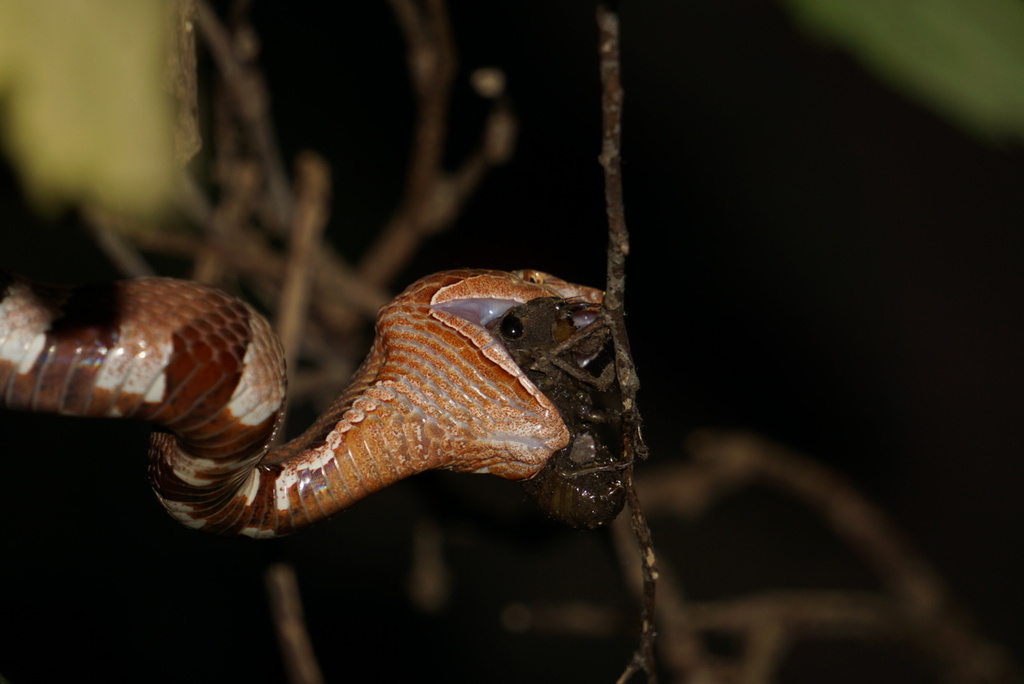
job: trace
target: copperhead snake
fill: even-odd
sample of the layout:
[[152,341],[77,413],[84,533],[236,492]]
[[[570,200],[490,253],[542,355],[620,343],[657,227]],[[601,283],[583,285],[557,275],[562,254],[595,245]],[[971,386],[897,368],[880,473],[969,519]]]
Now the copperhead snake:
[[282,349],[267,321],[252,307],[216,289],[177,279],[145,278],[68,288],[38,284],[0,270],[0,408],[80,416],[141,418],[155,424],[149,451],[151,483],[166,510],[184,525],[216,533],[274,538],[308,526],[403,478],[435,468],[525,480],[540,472],[553,454],[567,448],[572,438],[558,408],[530,379],[488,325],[510,309],[541,298],[573,302],[571,317],[576,330],[589,326],[602,301],[603,292],[535,271],[466,270],[441,272],[415,282],[379,311],[373,348],[339,397],[302,435],[280,446],[271,446],[283,417],[286,389]]

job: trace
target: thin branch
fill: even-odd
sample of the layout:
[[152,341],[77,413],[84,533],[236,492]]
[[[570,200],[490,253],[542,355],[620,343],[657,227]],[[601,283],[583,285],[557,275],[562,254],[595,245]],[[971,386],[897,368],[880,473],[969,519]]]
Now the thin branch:
[[656,584],[659,577],[659,570],[650,531],[640,505],[633,479],[633,469],[632,465],[623,471],[623,482],[629,509],[631,526],[640,554],[640,564],[642,579],[641,628],[639,643],[630,662],[617,680],[617,684],[625,684],[637,671],[644,671],[649,684],[657,684],[657,673],[654,652],[654,643],[656,635]]
[[425,613],[438,613],[448,605],[452,590],[452,576],[445,559],[443,533],[437,521],[430,517],[425,517],[417,522],[413,530],[412,543],[411,564],[407,587],[410,600],[415,606]]
[[[349,335],[353,327],[353,309],[364,319],[371,319],[389,298],[385,292],[369,285],[344,268],[333,268],[330,250],[323,250],[320,257],[322,263],[315,273],[313,304],[314,319],[321,321],[333,334],[342,337]],[[249,280],[275,284],[283,281],[285,270],[285,260],[261,235],[252,230],[243,230],[230,242],[212,244],[219,259],[241,276]],[[212,243],[208,240],[182,233],[161,232],[136,235],[133,239],[141,249],[179,257],[198,259]]]
[[275,328],[285,350],[286,366],[292,374],[296,367],[304,325],[309,313],[310,291],[319,260],[318,249],[327,219],[330,194],[330,171],[324,160],[314,153],[307,152],[300,156],[296,163],[295,195],[296,201],[285,276],[279,300]]
[[[207,3],[199,0],[197,24],[218,69],[228,95],[222,107],[215,107],[216,176],[225,186],[238,172],[236,167],[248,161],[250,152],[255,154],[265,187],[255,208],[262,209],[263,226],[276,236],[285,237],[292,226],[296,200],[289,185],[270,119],[269,98],[264,80],[254,62],[258,47],[258,39],[245,20],[248,3],[236,3],[233,7],[231,23],[235,28],[233,34],[218,18]],[[384,289],[364,280],[327,244],[322,244],[316,283],[317,316],[330,322],[332,330],[346,336],[368,318],[374,318],[379,308],[391,298]],[[208,203],[189,178],[180,187],[179,199],[187,213],[201,225],[207,225]],[[239,123],[245,134],[244,141],[238,138]]]
[[285,669],[289,684],[323,684],[324,680],[315,657],[305,624],[300,594],[294,570],[290,565],[278,563],[267,568],[265,579],[272,617],[284,661]]
[[[947,593],[936,572],[911,546],[883,512],[864,497],[851,484],[812,460],[752,435],[701,431],[688,438],[687,447],[695,461],[693,473],[700,473],[706,492],[695,492],[692,481],[676,489],[669,503],[657,492],[645,493],[645,499],[656,511],[664,505],[686,506],[686,499],[706,505],[726,491],[755,482],[763,482],[796,496],[818,513],[840,537],[862,556],[892,593],[915,614],[931,614],[947,605]],[[682,495],[685,491],[693,492],[694,498]]]
[[[681,678],[715,682],[726,681],[769,682],[792,641],[802,637],[827,635],[850,638],[889,638],[912,642],[938,666],[948,683],[1024,682],[1024,675],[1007,652],[980,634],[953,605],[937,573],[909,545],[887,517],[843,479],[805,457],[752,435],[701,431],[687,441],[694,462],[646,472],[638,484],[649,515],[696,515],[735,490],[755,484],[765,484],[799,498],[831,526],[837,535],[861,556],[880,578],[886,593],[846,592],[770,592],[730,601],[680,602],[672,569],[663,565],[658,610],[664,659],[667,669]],[[737,662],[723,663],[708,654],[694,636],[705,631],[732,634],[746,641],[747,648]],[[617,549],[624,560],[633,556],[623,553],[622,531],[616,526]]]
[[130,232],[140,232],[125,225],[127,219],[124,215],[110,211],[98,205],[84,207],[83,214],[85,225],[93,240],[122,275],[129,277],[154,276],[155,272],[138,250],[125,236]]
[[599,61],[602,90],[602,145],[599,159],[605,175],[605,196],[609,238],[606,292],[602,314],[614,340],[616,371],[620,385],[623,409],[622,422],[623,459],[629,464],[624,473],[624,484],[630,511],[632,527],[640,549],[643,589],[640,641],[631,661],[618,681],[624,683],[636,672],[643,670],[650,684],[657,681],[654,653],[655,627],[655,599],[658,568],[650,533],[633,482],[633,463],[648,454],[640,434],[641,417],[635,401],[639,383],[630,350],[624,315],[625,259],[629,251],[629,239],[625,222],[620,159],[623,91],[621,86],[619,48],[619,21],[617,13],[607,5],[598,4],[597,21],[599,32]]
[[176,0],[167,4],[171,34],[167,53],[166,77],[174,94],[176,107],[175,155],[180,166],[185,166],[202,147],[198,119],[197,72],[195,30],[195,21],[197,13],[196,0]]
[[511,154],[516,128],[514,116],[503,96],[504,75],[494,69],[475,74],[471,81],[480,96],[495,100],[495,104],[488,116],[476,148],[451,175],[443,167],[449,101],[457,64],[456,51],[444,0],[389,0],[408,47],[407,64],[416,100],[416,119],[403,196],[399,206],[359,264],[359,275],[374,286],[386,286],[410,259],[425,239],[446,229],[454,222],[465,203],[491,167],[505,162]]
[[[790,641],[800,637],[834,637],[865,639],[892,639],[909,642],[936,663],[944,681],[959,684],[1010,684],[1024,681],[1021,672],[1004,650],[982,638],[961,619],[953,614],[936,614],[924,620],[916,616],[896,599],[866,592],[823,591],[777,591],[731,600],[722,600],[691,604],[689,619],[701,630],[747,635],[748,640],[767,626],[782,631]],[[776,651],[766,657],[779,661],[784,652],[786,638],[777,638]],[[756,681],[767,682],[772,680],[767,676]],[[747,653],[747,660],[755,654]]]
[[288,228],[293,207],[293,201],[282,157],[278,148],[270,119],[269,102],[266,86],[258,70],[249,66],[237,53],[234,40],[207,2],[200,0],[198,4],[198,27],[236,106],[236,110],[251,147],[260,160],[268,185],[268,197],[273,219],[271,223],[279,235],[284,234]]
[[[721,666],[708,656],[695,626],[688,620],[688,601],[677,581],[678,574],[663,560],[659,560],[658,586],[656,614],[659,642],[660,661],[667,671],[680,680],[691,674],[695,681],[716,682],[716,678],[703,676]],[[632,522],[620,517],[611,526],[612,537],[621,566],[627,570],[627,585],[642,602],[645,597],[645,589],[641,549],[637,543]],[[640,479],[639,489],[645,492],[647,482],[651,479],[646,473]],[[645,495],[645,508],[650,508]]]
[[[322,233],[327,222],[330,193],[330,171],[325,161],[314,153],[306,152],[296,160],[295,200],[285,273],[277,303],[275,330],[283,343],[285,362],[290,376],[294,374],[309,310],[310,291],[317,265]],[[304,618],[294,570],[289,564],[279,563],[267,569],[267,591],[272,614],[290,684],[322,684],[323,680],[309,637]]]
[[255,205],[259,201],[262,188],[260,173],[255,163],[241,161],[226,166],[222,197],[218,205],[212,211],[205,226],[209,239],[199,248],[193,269],[193,279],[202,282],[216,284],[220,282],[227,262],[222,254],[240,247],[238,236],[242,235]]
[[413,203],[419,201],[429,192],[429,181],[441,166],[447,130],[446,125],[450,93],[457,67],[457,57],[445,0],[425,0],[422,9],[415,0],[389,0],[408,45],[407,62],[413,88],[417,98],[417,123],[414,133],[413,147],[407,179],[406,193]]

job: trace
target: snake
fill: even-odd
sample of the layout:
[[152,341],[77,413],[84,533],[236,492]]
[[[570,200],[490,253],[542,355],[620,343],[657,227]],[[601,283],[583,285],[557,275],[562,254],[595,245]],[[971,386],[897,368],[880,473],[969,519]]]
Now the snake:
[[163,507],[183,525],[212,533],[263,538],[286,535],[320,521],[399,480],[432,469],[491,474],[510,480],[526,481],[542,472],[552,455],[571,447],[574,439],[558,408],[518,365],[490,325],[512,309],[543,297],[573,302],[570,323],[579,331],[593,324],[604,297],[600,289],[573,284],[541,271],[463,269],[441,272],[416,281],[378,311],[372,349],[338,397],[302,434],[287,442],[277,440],[286,404],[286,371],[281,344],[267,320],[252,306],[216,288],[185,280],[147,277],[70,287],[42,284],[0,269],[0,408],[62,415],[143,419],[154,425],[149,448],[149,479]]

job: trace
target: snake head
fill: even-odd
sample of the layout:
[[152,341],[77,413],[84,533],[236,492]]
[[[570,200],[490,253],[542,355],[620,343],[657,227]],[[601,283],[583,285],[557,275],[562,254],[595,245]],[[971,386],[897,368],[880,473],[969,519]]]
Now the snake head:
[[[420,407],[427,415],[436,410],[440,424],[453,426],[449,433],[466,433],[449,444],[461,456],[439,466],[453,470],[491,473],[507,479],[524,479],[534,476],[554,453],[569,444],[570,434],[556,406],[533,384],[503,344],[486,326],[513,308],[538,298],[572,298],[580,302],[581,326],[593,318],[583,310],[598,307],[603,298],[602,291],[572,284],[536,271],[512,273],[480,270],[464,270],[441,273],[414,284],[383,311],[378,321],[378,332],[395,344],[404,344],[431,358],[429,373],[419,372],[429,386]],[[427,337],[416,343],[411,338],[413,328],[430,331],[430,349],[426,348]],[[386,354],[390,359],[406,358],[404,352]],[[396,377],[386,365],[383,374]]]

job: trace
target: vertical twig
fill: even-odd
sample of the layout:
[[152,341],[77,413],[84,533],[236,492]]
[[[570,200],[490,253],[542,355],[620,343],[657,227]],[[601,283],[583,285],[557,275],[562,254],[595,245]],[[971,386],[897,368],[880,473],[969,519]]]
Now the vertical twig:
[[202,142],[198,121],[197,62],[195,34],[196,0],[176,0],[167,5],[171,28],[166,68],[167,77],[175,97],[177,121],[175,128],[175,155],[180,166],[186,165],[201,148]]
[[[330,192],[330,171],[325,161],[316,153],[304,152],[296,161],[295,187],[294,192],[295,202],[285,271],[273,327],[282,341],[289,384],[294,377],[304,330],[309,316],[311,292],[320,261],[318,250],[327,221]],[[277,437],[283,438],[285,431],[283,421]]]
[[328,166],[321,157],[311,152],[301,154],[296,163],[295,208],[290,234],[289,253],[275,323],[275,328],[285,350],[286,365],[290,375],[294,372],[304,325],[309,311],[310,293],[319,261],[317,249],[322,233],[327,221],[330,187],[330,174]]
[[430,516],[417,521],[413,531],[411,568],[408,581],[408,592],[411,602],[424,613],[439,613],[449,602],[452,589],[452,577],[445,560],[444,539],[441,527],[437,521]]
[[625,682],[636,672],[642,670],[650,684],[657,682],[654,654],[655,622],[655,592],[658,569],[651,536],[635,490],[632,468],[634,460],[646,458],[646,449],[640,435],[641,418],[636,403],[639,382],[631,356],[624,316],[625,259],[629,251],[629,240],[624,215],[620,152],[623,91],[621,86],[619,51],[619,18],[614,8],[600,3],[596,12],[599,34],[599,59],[602,88],[602,145],[599,159],[605,175],[605,195],[609,237],[606,292],[602,313],[614,339],[616,369],[621,389],[623,409],[622,425],[623,456],[629,464],[623,475],[630,510],[632,527],[639,546],[644,589],[641,613],[641,630],[640,641],[632,659],[618,681]]
[[[296,161],[294,205],[290,230],[289,252],[275,319],[275,327],[284,347],[286,366],[290,375],[294,373],[303,331],[309,311],[310,292],[319,258],[317,247],[327,221],[330,191],[330,171],[325,161],[315,153],[305,152]],[[294,570],[289,563],[278,563],[268,568],[266,575],[268,598],[275,628],[290,684],[322,684],[323,680],[305,623]]]
[[312,649],[305,625],[300,595],[294,570],[290,565],[281,563],[272,565],[267,569],[265,578],[270,607],[284,662],[287,679],[290,684],[323,684],[324,680]]

